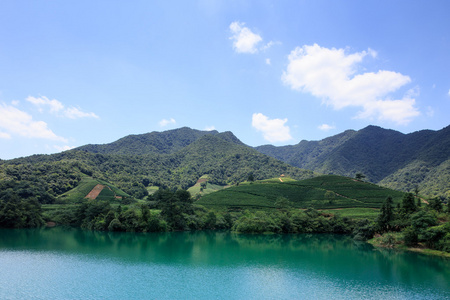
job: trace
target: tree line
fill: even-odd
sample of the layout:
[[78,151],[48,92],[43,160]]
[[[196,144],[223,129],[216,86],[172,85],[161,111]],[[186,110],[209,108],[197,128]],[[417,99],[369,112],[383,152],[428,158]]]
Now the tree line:
[[427,206],[411,193],[405,195],[401,202],[395,208],[391,197],[387,198],[381,207],[379,215],[374,221],[353,219],[325,213],[311,208],[305,210],[293,209],[286,198],[280,196],[275,203],[276,209],[264,211],[213,211],[199,205],[195,205],[189,192],[185,190],[160,189],[144,202],[127,205],[112,206],[108,201],[89,200],[85,199],[74,205],[61,205],[59,209],[54,209],[42,212],[40,197],[52,197],[44,192],[39,196],[28,186],[22,183],[7,187],[3,181],[0,196],[0,227],[13,228],[39,227],[50,221],[62,225],[78,227],[89,230],[113,231],[150,232],[191,230],[230,230],[242,233],[325,233],[350,234],[357,240],[367,240],[380,235],[381,243],[388,246],[403,244],[407,246],[422,245],[432,249],[450,252],[450,214],[448,205],[444,206],[439,198],[432,199]]

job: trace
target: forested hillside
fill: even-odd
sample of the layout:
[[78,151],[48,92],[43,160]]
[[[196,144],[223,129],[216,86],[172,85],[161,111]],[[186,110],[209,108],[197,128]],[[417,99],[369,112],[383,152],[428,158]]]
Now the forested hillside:
[[[52,200],[44,200],[48,203],[77,186],[81,180],[85,176],[103,180],[112,184],[126,193],[138,199],[145,197],[149,186],[177,189],[178,188],[186,189],[194,185],[201,176],[207,174],[211,184],[228,185],[247,180],[248,176],[252,174],[255,180],[273,177],[285,174],[297,179],[311,178],[314,172],[299,169],[260,153],[253,149],[244,145],[231,133],[203,132],[181,128],[183,129],[163,133],[159,136],[153,133],[153,138],[143,142],[145,136],[127,137],[128,141],[127,146],[120,147],[113,143],[92,148],[103,149],[101,153],[90,152],[88,148],[76,149],[53,155],[38,155],[0,162],[0,182],[19,182],[47,193]],[[136,145],[144,143],[147,148],[157,149],[141,155],[120,153],[144,151]],[[165,148],[160,142],[165,138],[169,144]],[[108,148],[113,149],[110,154]],[[183,133],[187,133],[183,139]]]
[[94,153],[109,154],[139,155],[148,154],[168,154],[176,152],[187,146],[201,137],[205,135],[215,135],[220,134],[216,131],[201,131],[185,127],[177,129],[161,132],[154,132],[137,135],[130,135],[122,138],[114,142],[102,145],[95,144],[91,144],[79,147],[75,149]]
[[193,186],[201,176],[208,175],[208,183],[222,186],[235,184],[246,180],[250,174],[257,180],[275,177],[285,174],[295,179],[303,179],[313,177],[315,173],[344,175],[352,178],[358,173],[365,175],[365,180],[395,189],[409,192],[418,189],[420,194],[430,198],[435,196],[450,197],[450,126],[438,131],[427,130],[406,134],[373,126],[357,131],[350,130],[320,141],[301,141],[298,145],[280,147],[270,146],[261,146],[254,149],[244,144],[230,132],[204,131],[194,130],[186,127],[169,131],[127,136],[115,142],[103,145],[88,145],[54,155],[37,155],[0,162],[0,182],[10,184],[21,183],[38,194],[41,203],[54,201],[63,194],[77,187],[84,175],[110,183],[130,196],[140,199],[147,195],[150,187],[182,188],[186,189]]
[[279,147],[270,145],[255,147],[258,151],[284,161],[294,166],[325,174],[334,174],[353,177],[358,173],[362,173],[368,181],[399,190],[408,191],[418,188],[422,194],[429,197],[440,196],[450,197],[450,126],[438,131],[425,130],[407,134],[374,126],[369,126],[359,131],[347,131],[320,141],[301,141],[298,145]]

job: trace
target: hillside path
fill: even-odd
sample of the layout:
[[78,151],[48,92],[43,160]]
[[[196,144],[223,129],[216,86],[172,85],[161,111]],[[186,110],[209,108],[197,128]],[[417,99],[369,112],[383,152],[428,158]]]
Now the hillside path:
[[84,198],[88,198],[94,200],[95,200],[100,193],[105,187],[104,185],[98,184],[88,193],[88,195]]

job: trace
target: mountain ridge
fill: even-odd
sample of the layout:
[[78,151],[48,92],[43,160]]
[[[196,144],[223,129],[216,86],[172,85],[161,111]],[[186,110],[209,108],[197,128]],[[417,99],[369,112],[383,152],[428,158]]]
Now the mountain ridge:
[[[390,129],[386,129],[371,125],[357,131],[348,130],[337,135],[329,137],[320,141],[302,141],[295,145],[278,147],[272,146],[264,146],[254,147],[260,152],[279,159],[294,166],[325,174],[332,174],[353,177],[358,173],[363,173],[370,182],[405,191],[410,191],[417,187],[430,196],[444,195],[450,197],[450,188],[447,175],[440,177],[440,173],[450,173],[447,166],[450,162],[450,125],[438,131],[424,130],[406,134]],[[438,185],[445,188],[441,191],[433,190],[430,185]],[[443,172],[432,172],[440,168]]]
[[[138,185],[143,190],[141,182],[145,180],[159,186],[186,188],[193,185],[203,175],[210,174],[213,182],[220,184],[238,183],[251,173],[258,179],[276,177],[283,173],[290,172],[295,178],[303,178],[317,174],[332,174],[353,177],[358,173],[364,174],[367,181],[402,191],[412,191],[418,188],[422,195],[429,197],[442,196],[450,198],[450,125],[438,131],[424,130],[404,134],[394,130],[371,125],[357,131],[348,130],[318,141],[301,140],[298,144],[277,147],[272,145],[264,145],[252,148],[241,141],[231,132],[203,131],[184,127],[172,130],[127,136],[110,143],[101,145],[90,144],[60,153],[49,155],[35,155],[17,159],[0,161],[0,178],[22,178],[21,172],[30,164],[56,164],[60,161],[65,161],[67,165],[74,164],[86,174],[92,174],[116,184],[131,195]],[[13,170],[15,165],[23,165],[20,170]],[[54,187],[55,190],[65,190],[65,187]]]

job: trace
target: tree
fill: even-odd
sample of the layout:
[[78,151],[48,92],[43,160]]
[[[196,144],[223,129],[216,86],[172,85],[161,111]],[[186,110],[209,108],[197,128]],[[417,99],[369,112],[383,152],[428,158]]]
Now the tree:
[[434,198],[429,201],[429,203],[430,207],[438,212],[441,212],[443,210],[443,206],[441,200],[437,197]]
[[150,180],[147,178],[145,178],[142,180],[142,184],[146,187],[148,187],[150,183]]
[[390,223],[394,220],[393,207],[393,201],[391,196],[388,196],[384,202],[381,208],[380,213],[377,218],[377,224],[379,228],[383,231],[389,231],[390,227]]
[[253,173],[251,173],[248,175],[248,179],[246,179],[250,182],[253,182],[254,181],[254,177]]
[[217,219],[217,218],[214,212],[213,213],[212,211],[207,214],[205,222],[205,227],[209,229],[214,229],[216,225]]
[[191,215],[194,213],[192,205],[193,201],[191,196],[189,192],[185,190],[178,190],[174,193],[169,190],[159,190],[155,195],[155,199],[160,202],[161,211],[161,215],[167,222],[170,227],[175,230],[183,230],[186,226],[186,219],[183,214]]
[[365,178],[366,176],[361,173],[356,173],[355,177],[357,180],[361,180]]
[[414,193],[416,197],[418,197],[419,189],[417,185],[416,185],[414,189]]
[[404,213],[407,214],[408,214],[412,213],[416,211],[416,206],[414,201],[414,197],[412,193],[408,193],[407,195],[406,193],[402,200],[402,208]]
[[335,199],[336,195],[335,192],[331,191],[326,191],[324,197],[325,195],[326,200],[327,198],[329,202],[329,204],[332,204],[334,199]]
[[292,206],[290,202],[286,197],[280,196],[278,198],[277,196],[275,203],[275,207],[279,209],[288,209]]

